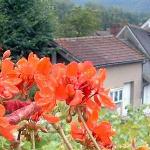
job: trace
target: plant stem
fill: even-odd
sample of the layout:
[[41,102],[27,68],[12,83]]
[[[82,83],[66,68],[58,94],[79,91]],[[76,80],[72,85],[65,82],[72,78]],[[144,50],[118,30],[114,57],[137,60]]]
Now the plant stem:
[[22,130],[20,128],[19,130],[18,133],[19,131],[17,139],[19,142],[20,140]]
[[83,117],[82,116],[80,108],[77,108],[77,111],[82,123],[83,123],[83,125],[87,132],[89,136],[93,142],[95,146],[97,149],[97,150],[101,150],[101,149],[94,138],[91,132],[86,124],[86,123]]
[[19,145],[21,144],[19,144],[16,150],[22,150],[21,146]]
[[35,138],[34,131],[35,130],[31,131],[31,135],[32,145],[32,150],[35,150]]
[[132,139],[131,148],[131,150],[136,150],[136,143],[135,145],[136,141],[135,139]]
[[9,150],[15,150],[13,149],[18,150],[22,150],[21,146],[19,141],[15,141],[11,143],[10,146]]
[[62,138],[68,150],[73,150],[72,146],[68,140],[64,132],[62,127],[60,125],[52,124],[55,129],[59,134]]

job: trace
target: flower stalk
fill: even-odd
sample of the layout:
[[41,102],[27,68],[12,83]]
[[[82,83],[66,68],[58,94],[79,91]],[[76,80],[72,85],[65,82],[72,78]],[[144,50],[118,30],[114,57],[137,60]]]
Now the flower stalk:
[[32,150],[35,150],[35,137],[34,130],[32,130],[31,133],[32,147]]
[[72,146],[68,140],[65,134],[63,129],[60,125],[52,124],[52,125],[61,137],[62,137],[63,141],[65,144],[68,150],[73,150]]
[[86,123],[83,117],[82,116],[80,108],[78,106],[77,111],[79,116],[81,120],[81,122],[82,122],[84,127],[92,141],[97,150],[101,150],[101,149],[94,138],[91,132],[86,124]]

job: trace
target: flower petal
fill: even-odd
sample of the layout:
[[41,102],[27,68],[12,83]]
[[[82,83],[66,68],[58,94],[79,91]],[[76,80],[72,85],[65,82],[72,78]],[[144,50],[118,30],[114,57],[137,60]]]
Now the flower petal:
[[78,127],[78,126],[76,122],[72,122],[71,125],[71,134],[74,139],[80,141],[84,141],[86,136],[85,131],[84,133],[84,129]]
[[9,57],[10,57],[11,53],[11,52],[12,51],[8,50],[4,52],[3,56],[3,60],[4,60]]
[[10,141],[10,142],[15,141],[15,136],[14,138],[13,133],[18,127],[19,126],[12,125],[8,125],[8,126],[4,128],[2,127],[0,127],[0,134],[6,138],[6,139]]
[[81,103],[82,101],[82,99],[84,96],[82,92],[83,91],[78,90],[77,89],[74,97],[70,103],[69,105],[71,106],[75,106]]
[[5,107],[4,106],[0,104],[0,117],[4,116],[5,112]]
[[49,122],[50,123],[56,123],[60,120],[59,117],[56,117],[51,115],[43,114],[43,118]]
[[59,85],[56,89],[56,99],[60,100],[64,100],[67,99],[68,96],[65,85]]
[[66,73],[67,77],[70,77],[75,76],[76,77],[78,73],[78,64],[75,62],[71,62],[71,63],[67,65],[67,69]]
[[102,104],[111,109],[115,109],[116,107],[116,106],[112,99],[110,98],[112,97],[110,97],[104,93],[101,92],[100,94],[101,102]]
[[39,62],[37,66],[37,72],[45,75],[49,74],[52,68],[52,65],[49,58],[45,57],[43,58],[39,61]]

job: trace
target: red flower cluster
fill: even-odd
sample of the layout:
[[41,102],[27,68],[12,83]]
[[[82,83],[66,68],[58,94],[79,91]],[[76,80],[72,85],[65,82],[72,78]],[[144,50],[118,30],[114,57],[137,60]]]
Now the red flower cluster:
[[[92,128],[90,128],[90,130],[93,136],[96,140],[100,147],[103,148],[111,149],[113,148],[113,144],[111,139],[112,137],[115,133],[112,129],[111,124],[109,122],[103,121],[98,124],[94,124],[96,125]],[[81,123],[73,122],[72,122],[71,126],[72,130],[71,131],[72,137],[88,148],[90,148],[95,147],[92,140],[87,136],[87,132],[83,125]]]
[[14,141],[15,139],[13,135],[13,133],[16,129],[17,130],[18,127],[15,125],[11,125],[7,119],[8,118],[4,117],[5,111],[5,107],[4,106],[0,104],[0,134],[10,141]]
[[[27,120],[30,122],[37,122],[41,118],[45,119],[50,123],[57,123],[60,119],[50,114],[54,109],[58,101],[63,101],[69,106],[68,115],[66,121],[71,124],[72,130],[71,128],[72,137],[76,140],[89,147],[93,146],[92,142],[88,136],[83,123],[80,118],[83,117],[86,125],[89,129],[93,136],[96,140],[100,147],[105,147],[110,148],[112,145],[111,138],[114,133],[111,128],[111,125],[107,122],[98,122],[99,112],[102,106],[112,109],[116,106],[108,95],[108,91],[104,87],[104,81],[106,77],[106,69],[101,69],[97,72],[95,68],[92,63],[87,61],[82,63],[71,62],[71,63],[67,65],[61,64],[56,64],[52,65],[49,59],[45,57],[40,59],[36,55],[32,53],[28,56],[28,59],[22,58],[15,64],[9,59],[10,51],[6,51],[3,56],[0,77],[0,94],[1,104],[3,104],[8,114],[6,116],[8,123],[12,124],[16,124],[23,120]],[[33,98],[29,98],[29,94],[33,87],[37,87]],[[78,121],[72,122],[72,119],[75,114],[78,118]],[[1,108],[2,116],[4,115],[3,107]],[[81,114],[79,116],[79,110]],[[6,138],[5,134],[2,133]],[[0,119],[0,124],[2,122]]]

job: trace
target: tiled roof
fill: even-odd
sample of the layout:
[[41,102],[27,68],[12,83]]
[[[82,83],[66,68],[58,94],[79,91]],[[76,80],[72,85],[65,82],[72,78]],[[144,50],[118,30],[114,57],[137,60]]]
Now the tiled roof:
[[105,66],[119,64],[130,63],[142,61],[144,57],[143,56],[140,52],[127,46],[127,45],[118,39],[112,36],[92,36],[91,37],[87,37],[67,38],[63,38],[57,39],[55,40],[61,48],[65,49],[66,50],[73,56],[82,61],[87,61],[85,60],[92,61],[95,66]]
[[137,39],[141,44],[147,52],[149,55],[150,57],[150,32],[147,31],[139,27],[131,25],[129,25],[130,30],[131,30],[136,37]]
[[103,31],[99,30],[97,31],[92,35],[95,36],[106,36],[111,35],[111,32],[109,30]]

